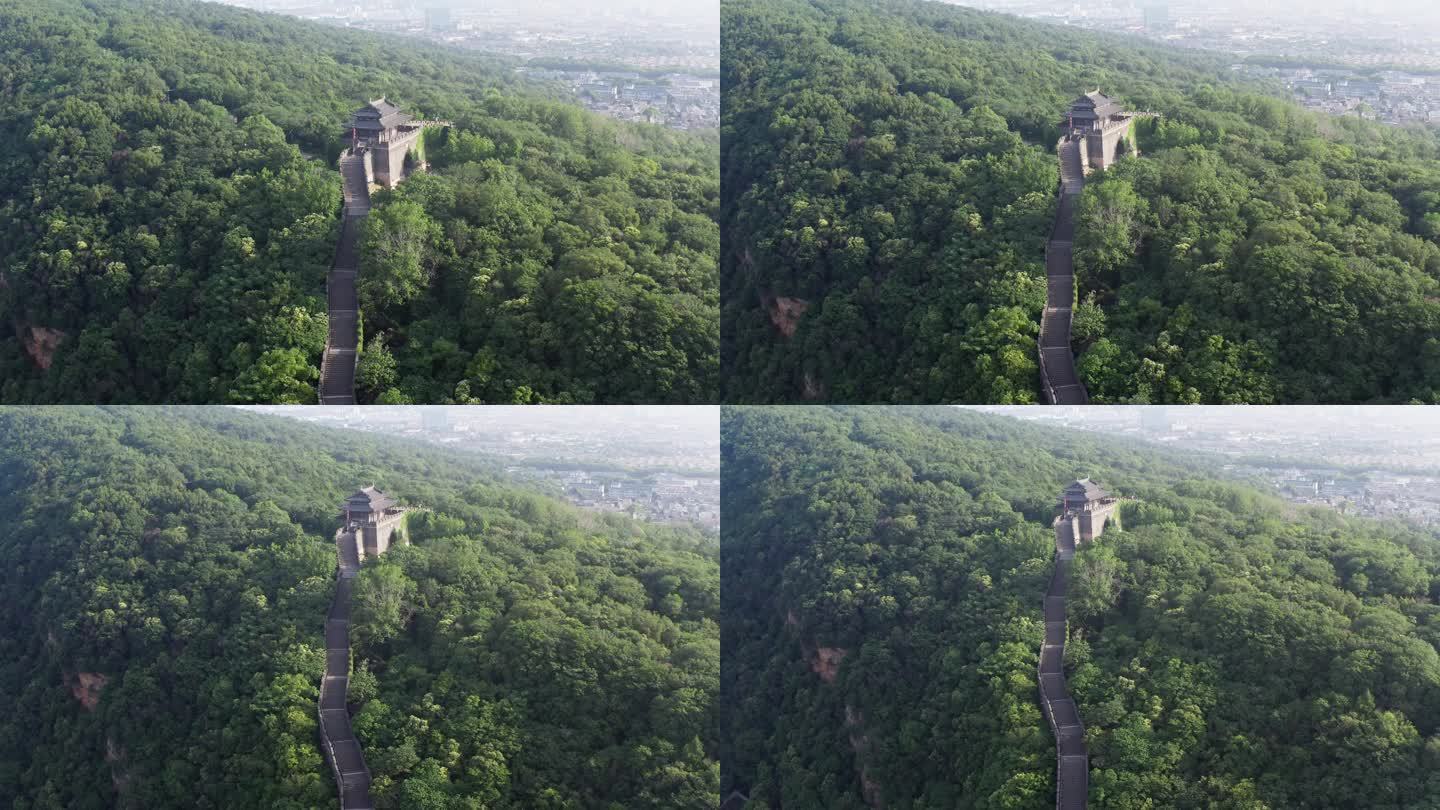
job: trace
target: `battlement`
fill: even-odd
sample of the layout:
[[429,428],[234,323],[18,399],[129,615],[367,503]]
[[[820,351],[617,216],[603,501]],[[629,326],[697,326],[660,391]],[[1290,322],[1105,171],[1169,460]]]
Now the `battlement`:
[[1114,515],[1119,505],[1119,498],[1109,493],[1087,478],[1081,478],[1067,486],[1063,492],[1058,507],[1063,518],[1074,520],[1078,529],[1074,543],[1090,542],[1101,535],[1106,524]]
[[348,135],[352,140],[352,153],[365,156],[367,180],[392,189],[411,174],[419,164],[410,154],[425,128],[431,126],[450,126],[448,121],[417,120],[383,98],[371,101],[353,113],[348,124]]
[[1066,140],[1082,142],[1080,152],[1085,172],[1092,168],[1106,169],[1121,156],[1117,153],[1120,140],[1130,135],[1128,147],[1134,151],[1133,126],[1137,115],[1124,109],[1116,100],[1104,95],[1098,88],[1072,102],[1066,117],[1060,124]]
[[348,498],[344,503],[340,517],[344,531],[353,535],[361,559],[374,559],[385,553],[394,542],[409,543],[404,521],[409,508],[398,504],[391,497],[372,486],[363,488]]

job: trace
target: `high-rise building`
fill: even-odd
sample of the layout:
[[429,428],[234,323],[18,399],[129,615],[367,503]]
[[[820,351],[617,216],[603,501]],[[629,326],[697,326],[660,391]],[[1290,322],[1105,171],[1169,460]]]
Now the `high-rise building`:
[[1171,27],[1171,23],[1168,6],[1163,3],[1152,3],[1143,7],[1143,14],[1144,26],[1147,31],[1168,31]]
[[425,9],[425,26],[427,31],[436,32],[446,32],[455,30],[455,23],[451,9],[442,7],[430,7]]
[[1171,431],[1170,413],[1165,406],[1149,406],[1141,408],[1141,426],[1144,431],[1151,433],[1166,433]]
[[440,406],[421,408],[422,420],[422,427],[429,432],[438,432],[442,433],[449,432],[451,428],[451,424],[447,408]]

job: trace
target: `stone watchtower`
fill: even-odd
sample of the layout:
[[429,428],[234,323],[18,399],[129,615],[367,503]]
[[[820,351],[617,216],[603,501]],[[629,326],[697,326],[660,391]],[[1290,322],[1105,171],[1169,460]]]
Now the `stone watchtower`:
[[1113,515],[1118,507],[1118,499],[1101,488],[1086,477],[1069,484],[1064,491],[1059,507],[1064,517],[1077,519],[1079,531],[1078,541],[1089,542],[1100,536],[1108,519]]
[[1117,148],[1119,141],[1124,137],[1133,151],[1135,143],[1133,129],[1136,114],[1124,111],[1120,104],[1097,90],[1073,100],[1066,119],[1060,123],[1066,139],[1080,141],[1080,153],[1082,169],[1098,168],[1103,170],[1113,164],[1118,157]]
[[393,188],[406,178],[406,157],[417,143],[426,123],[416,121],[393,104],[382,98],[370,102],[353,113],[349,125],[354,153],[364,155],[367,181],[377,183],[387,188]]
[[393,541],[408,542],[404,524],[407,508],[399,505],[389,496],[373,487],[366,487],[356,492],[345,501],[341,517],[343,521],[343,536],[352,539],[358,559],[376,558],[386,552]]

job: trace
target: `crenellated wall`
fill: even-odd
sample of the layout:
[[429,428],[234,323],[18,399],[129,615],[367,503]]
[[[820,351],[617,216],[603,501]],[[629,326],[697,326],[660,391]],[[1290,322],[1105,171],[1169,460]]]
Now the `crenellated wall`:
[[322,360],[318,398],[320,404],[356,404],[354,385],[360,347],[360,316],[358,305],[357,282],[361,225],[370,208],[370,184],[393,188],[403,180],[406,155],[419,143],[424,126],[449,126],[449,122],[423,121],[403,129],[397,138],[344,150],[340,156],[343,202],[341,231],[327,284],[329,332]]
[[1118,507],[1118,501],[1112,499],[1107,501],[1090,504],[1084,509],[1074,513],[1078,526],[1077,537],[1083,542],[1090,542],[1101,535],[1109,519],[1115,514]]
[[358,741],[354,736],[348,706],[348,683],[350,671],[349,621],[352,588],[366,558],[382,555],[394,541],[408,543],[406,524],[407,508],[400,506],[387,507],[374,523],[361,523],[346,507],[339,517],[345,525],[336,531],[334,538],[337,556],[337,574],[336,591],[325,627],[326,666],[321,685],[319,704],[320,732],[323,751],[331,765],[340,795],[340,810],[372,810],[374,806],[370,793],[371,774]]
[[1106,169],[1113,165],[1118,158],[1117,147],[1121,139],[1127,139],[1132,149],[1134,144],[1134,118],[1127,115],[1126,118],[1109,122],[1099,131],[1085,133],[1085,146],[1082,164],[1087,172],[1091,169]]
[[358,527],[362,542],[364,558],[376,558],[384,554],[394,542],[409,542],[405,524],[407,512],[400,510],[395,512],[388,512],[381,516],[375,524],[363,524]]
[[404,129],[395,139],[381,142],[368,148],[367,152],[372,153],[374,167],[372,176],[374,182],[387,188],[394,188],[407,177],[404,171],[405,157],[418,142],[423,129],[417,127]]

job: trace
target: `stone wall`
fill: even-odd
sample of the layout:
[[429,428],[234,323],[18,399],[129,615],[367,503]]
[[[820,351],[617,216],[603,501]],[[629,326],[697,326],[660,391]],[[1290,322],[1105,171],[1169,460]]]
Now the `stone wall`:
[[1118,502],[1091,504],[1088,509],[1076,512],[1079,529],[1079,539],[1084,542],[1089,542],[1100,536],[1108,520],[1118,507]]
[[405,158],[418,141],[422,130],[417,129],[407,131],[392,141],[375,144],[369,151],[374,152],[375,158],[374,181],[387,188],[393,188],[405,179]]
[[1115,122],[1106,126],[1101,132],[1093,132],[1086,135],[1086,166],[1104,170],[1114,164],[1117,158],[1117,147],[1120,140],[1124,138],[1133,149],[1134,142],[1134,118],[1128,118],[1120,122]]
[[1079,545],[1100,536],[1107,521],[1119,507],[1118,499],[1105,502],[1089,502],[1083,509],[1067,509],[1052,522],[1056,548],[1055,569],[1045,596],[1043,612],[1045,631],[1037,671],[1041,707],[1056,743],[1056,810],[1085,810],[1088,803],[1088,749],[1083,722],[1064,675],[1064,649],[1068,636],[1067,598],[1070,568]]
[[363,537],[363,549],[365,558],[375,558],[384,554],[394,542],[409,542],[405,526],[405,512],[383,515],[376,524],[364,525],[360,526],[360,533]]

